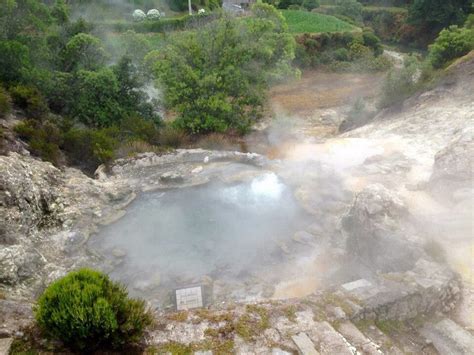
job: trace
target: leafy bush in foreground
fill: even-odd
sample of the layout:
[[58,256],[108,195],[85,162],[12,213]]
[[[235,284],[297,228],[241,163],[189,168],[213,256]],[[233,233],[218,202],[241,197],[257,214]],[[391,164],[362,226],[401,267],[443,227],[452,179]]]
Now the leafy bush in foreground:
[[145,328],[151,324],[152,320],[151,316],[146,309],[143,301],[128,298],[127,292],[123,286],[110,280],[107,275],[90,269],[81,269],[67,275],[50,285],[41,296],[34,313],[39,326],[47,335],[62,341],[73,349],[89,351],[101,347],[107,347],[118,348],[123,345],[139,341]]

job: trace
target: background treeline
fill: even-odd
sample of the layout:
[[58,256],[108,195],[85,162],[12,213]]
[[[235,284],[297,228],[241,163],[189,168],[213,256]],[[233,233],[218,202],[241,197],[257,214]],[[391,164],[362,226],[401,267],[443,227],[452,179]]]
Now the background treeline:
[[142,89],[146,83],[143,66],[134,59],[136,54],[135,39],[124,36],[124,46],[130,47],[121,58],[112,58],[102,41],[94,35],[92,25],[82,19],[71,21],[69,10],[64,1],[56,1],[51,7],[40,1],[26,0],[2,1],[0,8],[0,80],[4,105],[3,112],[7,111],[12,103],[24,113],[26,119],[15,128],[19,136],[29,142],[32,152],[56,164],[62,164],[67,160],[90,169],[111,158],[115,149],[118,145],[134,139],[152,142],[157,140],[160,120],[153,103]]
[[[130,30],[122,33],[102,32],[100,27],[70,13],[70,7],[62,0],[57,0],[51,5],[32,0],[2,1],[0,16],[0,115],[5,116],[13,107],[16,111],[15,118],[22,118],[15,128],[16,135],[28,143],[30,152],[58,165],[75,164],[91,172],[100,164],[115,158],[144,151],[158,151],[182,144],[188,135],[199,135],[215,132],[238,135],[246,132],[254,121],[261,116],[268,86],[281,76],[294,74],[291,64],[294,54],[294,37],[288,33],[284,18],[273,7],[263,4],[255,5],[250,15],[242,19],[215,14],[195,17],[196,25],[184,31],[167,32],[166,37],[152,33],[140,34]],[[172,123],[164,124],[158,114],[158,108],[166,108],[174,119]],[[159,88],[155,88],[155,79],[159,79]],[[164,102],[158,105],[160,97]]]

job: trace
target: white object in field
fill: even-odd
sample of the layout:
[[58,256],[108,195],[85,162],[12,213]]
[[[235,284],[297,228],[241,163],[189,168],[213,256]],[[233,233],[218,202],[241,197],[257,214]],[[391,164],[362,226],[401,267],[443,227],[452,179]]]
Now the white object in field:
[[161,15],[159,11],[160,10],[154,9],[150,9],[147,13],[146,15],[148,19],[158,19],[162,16]]
[[201,286],[197,286],[199,287],[195,287],[180,289],[176,290],[176,305],[178,311],[182,310],[186,310],[196,308],[203,307],[202,293]]
[[136,9],[133,13],[133,19],[136,21],[141,21],[145,19],[146,19],[146,15],[142,10],[138,9]]
[[198,14],[205,14],[206,10],[205,12],[205,9],[199,9]]

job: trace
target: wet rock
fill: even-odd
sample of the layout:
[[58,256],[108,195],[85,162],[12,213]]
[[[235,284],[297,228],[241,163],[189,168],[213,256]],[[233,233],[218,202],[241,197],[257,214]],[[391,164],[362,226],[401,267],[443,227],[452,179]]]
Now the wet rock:
[[191,171],[192,173],[193,174],[198,174],[202,172],[203,171],[203,167],[201,166],[199,166],[195,168]]
[[315,241],[315,236],[305,231],[298,231],[293,235],[292,239],[299,243],[309,245],[314,243]]
[[166,172],[161,175],[159,180],[165,183],[179,183],[184,181],[184,179],[183,175],[175,171],[169,171],[171,172]]
[[114,248],[112,251],[112,255],[117,258],[123,258],[128,254],[123,250],[118,248]]

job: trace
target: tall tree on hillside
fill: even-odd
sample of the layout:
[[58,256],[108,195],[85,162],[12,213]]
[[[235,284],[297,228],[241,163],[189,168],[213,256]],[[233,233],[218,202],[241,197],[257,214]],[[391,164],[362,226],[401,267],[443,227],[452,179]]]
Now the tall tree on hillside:
[[280,75],[291,72],[291,61],[294,56],[295,39],[288,33],[285,20],[275,8],[267,4],[257,4],[252,8],[253,16],[242,19],[225,18],[211,23],[197,31],[176,33],[164,50],[150,53],[148,59],[160,84],[164,87],[164,94],[167,106],[179,114],[176,124],[193,133],[200,133],[233,129],[245,131],[261,112],[267,87],[270,81],[277,79]]

